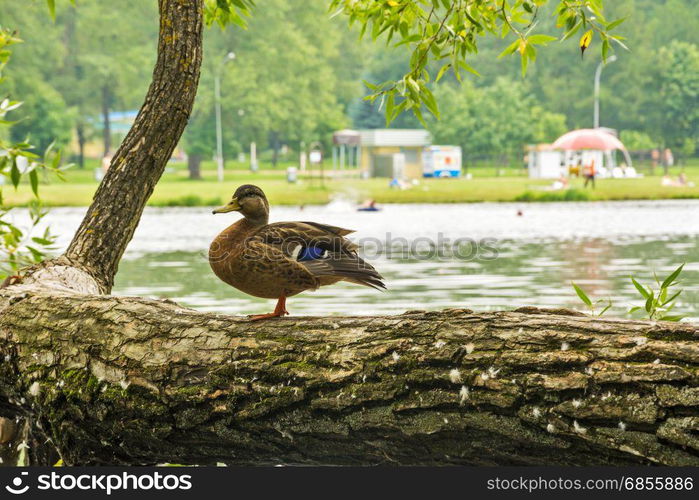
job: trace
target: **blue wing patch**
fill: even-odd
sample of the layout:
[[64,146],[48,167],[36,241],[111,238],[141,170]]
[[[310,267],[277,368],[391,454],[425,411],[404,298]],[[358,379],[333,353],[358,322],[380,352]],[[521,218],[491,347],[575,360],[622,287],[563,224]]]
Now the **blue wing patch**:
[[301,262],[313,260],[320,259],[325,257],[325,250],[321,248],[315,247],[303,247],[299,252],[297,260]]

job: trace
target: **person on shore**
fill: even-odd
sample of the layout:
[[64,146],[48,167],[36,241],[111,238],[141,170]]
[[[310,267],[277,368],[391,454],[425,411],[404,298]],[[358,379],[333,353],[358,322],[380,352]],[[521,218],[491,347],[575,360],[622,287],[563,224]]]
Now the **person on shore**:
[[561,175],[558,179],[553,182],[551,186],[551,190],[557,190],[568,189],[569,185],[569,182],[567,178],[563,175]]
[[673,179],[670,175],[664,175],[661,180],[661,185],[667,187],[694,187],[694,182],[689,182],[684,172],[681,172],[678,177],[677,180]]
[[661,186],[670,187],[674,187],[678,185],[669,175],[664,175],[661,180]]
[[663,151],[663,167],[665,170],[665,174],[670,174],[670,167],[673,167],[675,164],[675,158],[672,154],[672,150],[669,148],[665,148],[665,151]]
[[595,186],[595,169],[594,160],[591,160],[589,164],[585,165],[584,170],[585,170],[584,174],[585,180],[584,184],[584,188],[587,188],[589,182],[594,190]]
[[660,153],[658,149],[654,148],[651,152],[651,168],[653,172],[658,165],[660,158]]
[[112,158],[113,158],[111,152],[107,152],[103,157],[101,161],[101,166],[103,174],[106,174],[111,164]]

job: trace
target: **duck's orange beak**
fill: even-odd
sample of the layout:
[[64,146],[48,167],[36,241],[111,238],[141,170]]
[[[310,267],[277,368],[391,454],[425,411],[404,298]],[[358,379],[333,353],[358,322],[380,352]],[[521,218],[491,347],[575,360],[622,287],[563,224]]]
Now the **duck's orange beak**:
[[237,198],[233,198],[227,205],[214,209],[212,213],[217,214],[226,213],[240,210],[241,208],[238,202]]

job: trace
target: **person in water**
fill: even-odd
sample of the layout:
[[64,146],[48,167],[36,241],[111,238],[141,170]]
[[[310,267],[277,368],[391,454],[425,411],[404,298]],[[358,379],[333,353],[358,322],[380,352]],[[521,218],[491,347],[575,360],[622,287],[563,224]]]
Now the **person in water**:
[[380,210],[376,205],[376,201],[373,199],[367,199],[365,202],[358,207],[358,210],[363,211],[376,211]]

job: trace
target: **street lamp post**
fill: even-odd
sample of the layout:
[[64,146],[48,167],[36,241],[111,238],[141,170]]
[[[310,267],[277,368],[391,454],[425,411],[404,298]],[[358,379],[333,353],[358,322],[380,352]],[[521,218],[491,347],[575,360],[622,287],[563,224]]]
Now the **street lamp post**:
[[[605,64],[605,61],[601,61],[596,68],[594,86],[594,118],[593,120],[595,129],[600,127],[599,118],[599,104],[600,82],[601,73],[603,68]],[[617,60],[616,56],[613,55],[607,59],[606,63],[611,63]]]
[[229,52],[220,63],[216,71],[214,80],[215,94],[216,135],[217,145],[217,173],[218,181],[222,182],[224,178],[224,168],[223,153],[222,136],[221,113],[221,84],[220,80],[223,67],[226,63],[235,59],[235,55],[233,52]]

